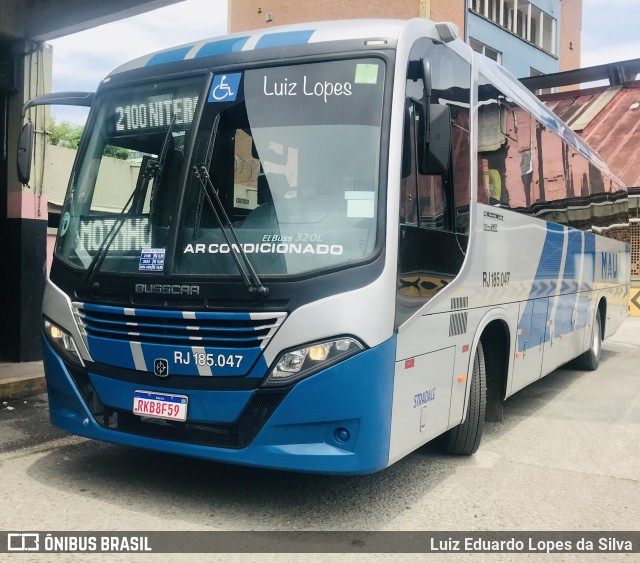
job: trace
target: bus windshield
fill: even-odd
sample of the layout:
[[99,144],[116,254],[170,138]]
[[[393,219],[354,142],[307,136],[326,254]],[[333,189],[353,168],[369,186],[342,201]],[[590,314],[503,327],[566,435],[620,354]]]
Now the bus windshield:
[[[383,90],[385,69],[383,61],[372,58],[310,63],[213,74],[198,124],[193,122],[204,77],[152,83],[109,91],[100,97],[94,119],[65,202],[56,252],[60,258],[77,267],[88,268],[98,252],[105,254],[99,271],[156,274],[238,275],[236,255],[243,252],[260,275],[292,275],[342,265],[371,256],[376,245]],[[229,227],[238,238],[228,238]]]

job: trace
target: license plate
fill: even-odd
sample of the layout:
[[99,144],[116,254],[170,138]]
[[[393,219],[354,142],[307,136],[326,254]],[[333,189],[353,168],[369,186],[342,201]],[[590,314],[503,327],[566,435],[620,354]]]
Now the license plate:
[[133,407],[133,413],[141,416],[158,418],[172,420],[185,421],[187,417],[187,409],[188,397],[185,396],[137,390],[134,392]]

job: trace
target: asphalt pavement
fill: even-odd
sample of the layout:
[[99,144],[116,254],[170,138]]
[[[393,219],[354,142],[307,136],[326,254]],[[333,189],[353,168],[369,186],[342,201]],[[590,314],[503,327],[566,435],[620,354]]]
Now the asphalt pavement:
[[[377,474],[354,477],[308,475],[232,466],[87,440],[60,432],[49,424],[45,395],[3,401],[0,407],[0,530],[195,530],[199,531],[244,530],[410,530],[640,530],[640,318],[628,319],[616,335],[604,342],[601,365],[595,373],[562,368],[516,394],[506,402],[504,422],[488,423],[479,451],[471,457],[446,456],[429,444]],[[248,558],[231,554],[190,558],[199,561],[334,561],[333,555],[282,556],[265,554]],[[453,554],[434,556],[411,555],[412,560],[480,561],[548,560],[546,556]],[[566,554],[552,556],[552,561],[638,561],[638,555]],[[404,560],[410,556],[375,555],[345,557],[353,561]],[[114,555],[104,561],[132,561],[134,557]],[[65,555],[64,561],[85,561],[87,556]],[[167,556],[147,556],[163,562]],[[44,556],[33,556],[33,560],[49,560]]]

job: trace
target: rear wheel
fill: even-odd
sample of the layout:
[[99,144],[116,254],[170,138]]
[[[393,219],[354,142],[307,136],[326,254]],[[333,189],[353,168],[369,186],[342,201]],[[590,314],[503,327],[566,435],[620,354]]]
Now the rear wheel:
[[588,371],[594,371],[598,368],[600,360],[602,343],[602,337],[600,311],[598,310],[595,316],[592,336],[590,348],[580,356],[575,359],[574,366],[578,369]]
[[460,455],[470,455],[476,452],[481,441],[485,420],[486,398],[486,374],[485,361],[482,344],[478,343],[474,360],[470,386],[469,403],[465,420],[459,425],[451,429],[440,437],[440,443],[446,453]]

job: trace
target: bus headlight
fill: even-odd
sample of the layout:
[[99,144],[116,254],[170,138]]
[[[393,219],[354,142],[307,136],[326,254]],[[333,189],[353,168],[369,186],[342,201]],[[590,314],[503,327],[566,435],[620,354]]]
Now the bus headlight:
[[76,365],[84,365],[73,337],[67,332],[54,323],[45,318],[43,321],[45,334],[50,342],[65,359]]
[[284,352],[278,359],[265,382],[265,386],[272,386],[287,385],[337,363],[362,351],[365,347],[355,339],[347,337],[320,342]]

